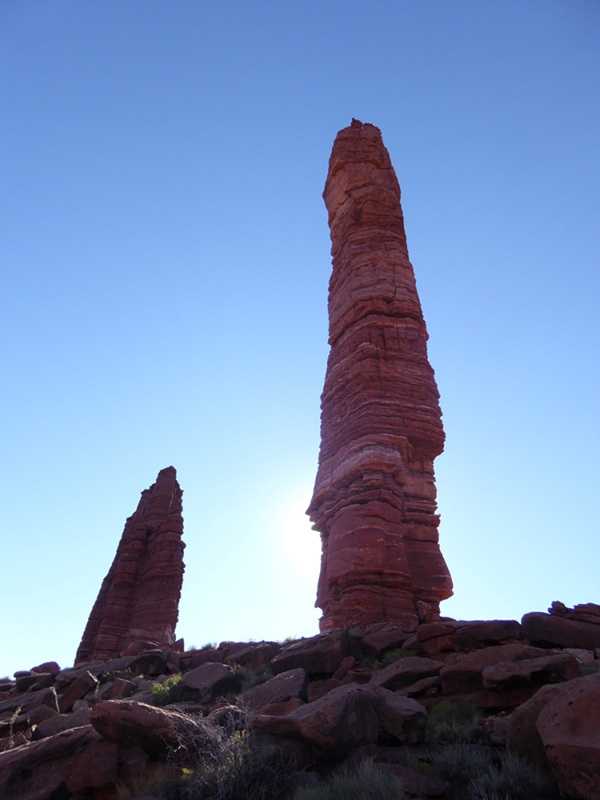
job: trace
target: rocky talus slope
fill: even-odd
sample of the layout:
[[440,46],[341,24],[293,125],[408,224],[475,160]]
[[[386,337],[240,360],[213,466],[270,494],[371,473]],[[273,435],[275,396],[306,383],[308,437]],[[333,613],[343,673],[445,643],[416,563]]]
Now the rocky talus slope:
[[403,778],[406,797],[477,797],[456,770],[441,769],[445,751],[460,747],[449,761],[475,764],[487,759],[492,775],[507,751],[518,754],[547,775],[548,783],[535,797],[566,797],[594,800],[600,796],[600,682],[597,657],[600,653],[600,606],[589,604],[571,609],[555,602],[548,613],[530,613],[520,621],[459,621],[444,619],[409,630],[391,622],[341,630],[285,644],[271,642],[225,643],[187,652],[164,648],[63,669],[50,661],[0,681],[0,794],[1,800],[106,800],[149,796],[146,781],[167,760],[171,778],[182,770],[176,754],[189,753],[189,742],[202,742],[207,723],[217,730],[233,718],[242,720],[249,749],[273,745],[293,767],[288,797],[293,798],[296,784],[317,784],[334,764],[368,758]]

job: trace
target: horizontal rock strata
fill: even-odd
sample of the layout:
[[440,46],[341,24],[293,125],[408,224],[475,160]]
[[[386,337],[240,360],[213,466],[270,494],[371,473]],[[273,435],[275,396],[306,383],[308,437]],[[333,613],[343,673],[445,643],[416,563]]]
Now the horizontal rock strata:
[[393,620],[414,628],[418,619],[436,619],[440,601],[452,595],[451,577],[439,548],[433,461],[443,450],[444,440],[438,391],[427,355],[427,333],[407,248],[398,182],[378,128],[354,120],[351,126],[339,132],[334,144],[324,194],[331,234],[333,268],[329,288],[329,356],[321,406],[321,447],[314,493],[308,512],[322,539],[322,560],[316,605],[322,609],[321,631]]
[[173,645],[184,570],[182,533],[183,529],[182,508],[182,492],[177,481],[175,468],[169,467],[160,471],[156,482],[142,494],[137,510],[127,521],[112,565],[102,584],[98,597],[94,605],[76,655],[76,663],[117,657],[139,642]]

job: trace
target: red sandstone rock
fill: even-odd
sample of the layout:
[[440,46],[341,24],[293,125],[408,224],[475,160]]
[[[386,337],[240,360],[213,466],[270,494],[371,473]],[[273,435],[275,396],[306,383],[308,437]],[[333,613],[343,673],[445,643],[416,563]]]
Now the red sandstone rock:
[[111,787],[117,779],[118,771],[118,746],[105,740],[91,743],[77,755],[71,764],[62,770],[62,775],[69,791],[76,795],[85,796],[94,790]]
[[361,746],[375,743],[382,733],[401,742],[414,744],[422,741],[427,715],[426,710],[415,700],[397,695],[380,687],[349,684],[335,689],[313,702],[302,706],[285,716],[258,715],[250,722],[253,728],[280,736],[290,736],[304,740],[330,756],[342,756]]
[[98,734],[89,725],[65,731],[39,741],[9,749],[0,754],[0,799],[5,800],[47,800],[50,796],[65,797],[63,773],[70,765],[82,749],[99,740]]
[[412,634],[409,632],[405,631],[403,627],[396,624],[386,623],[378,623],[367,628],[362,639],[362,648],[365,654],[381,658],[385,651],[402,646]]
[[370,683],[394,691],[402,689],[422,679],[439,675],[441,669],[444,665],[443,662],[435,661],[431,659],[416,656],[398,659],[387,667],[374,673]]
[[473,692],[477,691],[483,687],[482,673],[486,668],[503,663],[539,658],[548,655],[543,649],[516,643],[489,647],[459,657],[454,663],[448,664],[441,669],[442,686],[444,694],[450,695]]
[[336,631],[331,633],[300,640],[287,645],[271,662],[271,666],[274,672],[277,673],[297,668],[303,668],[308,675],[321,674],[332,674],[337,671],[343,661],[350,653],[351,642],[347,631]]
[[307,701],[311,703],[335,689],[345,684],[342,681],[337,679],[330,678],[327,679],[311,681],[308,685],[307,690]]
[[543,767],[547,765],[544,747],[536,726],[537,720],[541,711],[549,701],[563,691],[566,684],[557,684],[542,687],[528,700],[515,709],[509,717],[506,744],[508,750],[522,756],[538,766]]
[[540,686],[544,684],[568,681],[582,676],[581,668],[576,658],[568,653],[559,653],[513,662],[501,663],[485,668],[482,672],[482,681],[485,689],[506,689],[532,685]]
[[252,711],[259,709],[264,706],[286,702],[293,699],[306,699],[307,676],[304,669],[296,668],[279,674],[262,684],[257,685],[247,690],[240,696],[239,701],[242,706]]
[[201,735],[201,730],[194,722],[192,718],[172,710],[162,709],[132,700],[110,700],[97,703],[90,712],[90,723],[103,738],[125,748],[142,748],[152,759],[164,754],[168,746],[176,744],[178,740],[178,729],[185,730],[191,735]]
[[568,682],[549,701],[540,712],[536,724],[548,760],[559,781],[561,787],[568,796],[590,800],[600,800],[600,675],[596,674]]
[[98,686],[99,682],[89,671],[82,675],[78,676],[64,691],[58,698],[58,705],[60,713],[64,714],[71,711],[76,700],[84,698],[87,694]]
[[579,618],[575,619],[563,616],[533,612],[524,615],[521,622],[523,635],[531,641],[545,645],[594,650],[600,647],[600,625],[587,621],[583,621]]
[[182,557],[184,545],[181,539],[183,527],[181,499],[182,495],[173,466],[160,471],[156,483],[142,493],[137,510],[127,521],[112,566],[103,582],[97,599],[91,613],[76,656],[76,663],[101,660],[120,656],[129,646],[140,640],[149,640],[160,645],[173,645],[184,567]]
[[329,289],[330,351],[321,406],[321,447],[314,493],[308,512],[322,539],[322,560],[316,605],[322,609],[321,631],[393,620],[414,629],[419,613],[427,619],[437,615],[440,601],[452,595],[451,577],[439,549],[433,459],[442,452],[444,441],[438,390],[427,356],[427,333],[406,244],[399,185],[378,128],[353,120],[351,126],[339,132],[333,147],[324,195],[329,214],[333,263]]
[[218,662],[208,662],[185,674],[181,681],[181,685],[187,689],[196,692],[200,701],[204,701],[219,693],[225,693],[228,691],[234,691],[239,688],[239,681],[232,669]]

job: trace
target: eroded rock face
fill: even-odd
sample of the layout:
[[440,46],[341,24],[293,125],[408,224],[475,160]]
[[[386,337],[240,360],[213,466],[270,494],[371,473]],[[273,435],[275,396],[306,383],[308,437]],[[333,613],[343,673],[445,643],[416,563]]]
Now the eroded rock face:
[[378,128],[353,120],[352,125],[339,132],[334,144],[324,194],[331,232],[333,269],[329,289],[330,352],[321,406],[321,447],[314,493],[308,512],[322,539],[322,562],[316,605],[322,609],[321,631],[393,620],[414,629],[418,618],[429,621],[439,616],[439,602],[452,594],[452,580],[439,548],[433,461],[443,450],[444,440],[438,391],[427,355],[427,333],[406,244],[399,185]]
[[177,481],[175,468],[169,467],[160,471],[156,482],[147,490],[143,491],[137,510],[127,521],[112,565],[102,584],[98,597],[90,615],[76,658],[76,663],[119,657],[128,647],[140,641],[169,645],[173,644],[184,570],[182,533],[183,529],[182,508],[182,492]]

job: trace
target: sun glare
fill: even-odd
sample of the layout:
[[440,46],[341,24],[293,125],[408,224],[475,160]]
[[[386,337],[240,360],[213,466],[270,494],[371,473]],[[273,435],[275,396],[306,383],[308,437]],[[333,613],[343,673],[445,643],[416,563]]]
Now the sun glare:
[[312,530],[310,521],[305,512],[311,493],[304,493],[285,505],[283,512],[283,539],[285,556],[294,574],[304,582],[311,584],[316,588],[320,563],[320,537],[318,532]]

